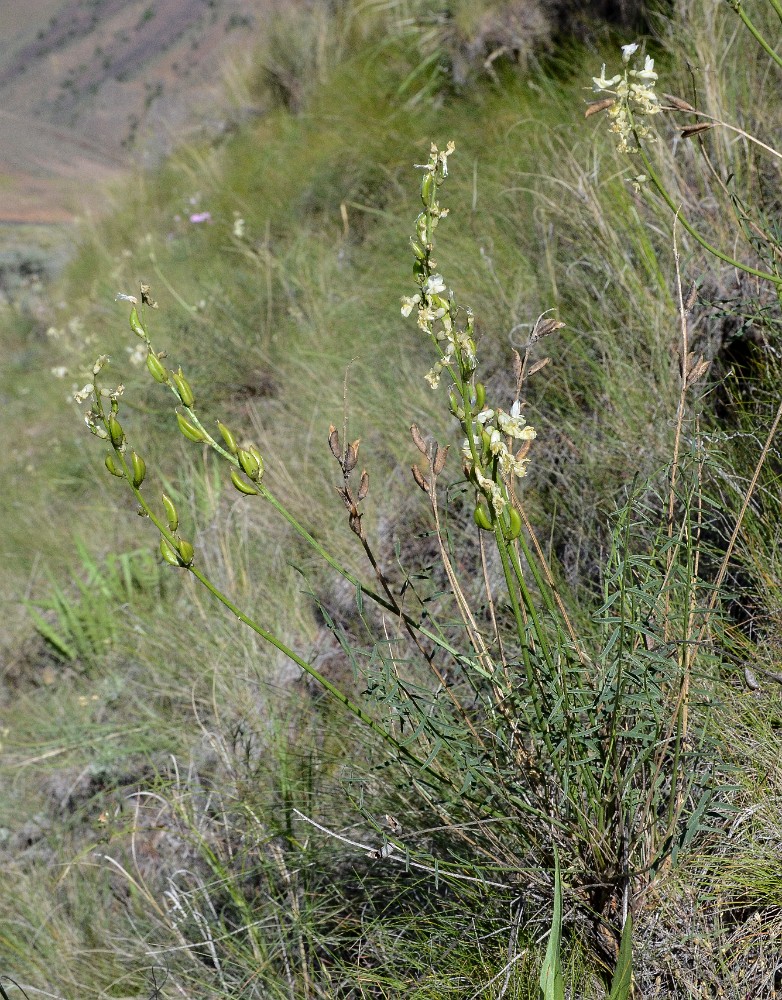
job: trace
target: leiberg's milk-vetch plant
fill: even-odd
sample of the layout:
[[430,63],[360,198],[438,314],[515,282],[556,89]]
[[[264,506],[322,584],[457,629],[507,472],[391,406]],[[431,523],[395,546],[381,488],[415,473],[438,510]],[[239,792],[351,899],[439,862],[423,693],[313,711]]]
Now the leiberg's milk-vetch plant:
[[[551,900],[555,859],[560,858],[582,928],[610,968],[622,957],[613,996],[629,991],[629,920],[656,874],[705,823],[715,785],[706,728],[712,660],[705,647],[713,614],[712,589],[699,579],[701,538],[709,516],[699,489],[703,453],[696,437],[688,454],[679,450],[664,483],[634,483],[615,518],[599,593],[589,614],[576,615],[540,545],[520,494],[537,434],[523,416],[529,381],[550,360],[535,353],[564,324],[541,316],[512,365],[514,391],[508,399],[495,399],[479,377],[479,350],[473,313],[458,303],[435,256],[435,232],[447,213],[440,200],[454,146],[432,147],[421,184],[422,209],[412,238],[414,291],[402,300],[402,316],[416,315],[418,331],[430,338],[436,354],[426,379],[435,391],[446,378],[449,410],[459,425],[459,469],[448,467],[448,451],[413,424],[411,439],[426,461],[413,467],[413,479],[427,499],[447,587],[430,592],[410,574],[400,595],[372,549],[363,520],[371,479],[358,465],[359,443],[330,427],[327,443],[340,468],[339,494],[375,577],[371,586],[358,579],[285,507],[265,481],[263,457],[256,446],[219,421],[212,433],[198,411],[195,392],[181,369],[171,370],[151,340],[149,310],[156,308],[146,284],[137,296],[118,295],[131,304],[130,327],[144,346],[149,374],[173,396],[177,426],[186,440],[207,447],[226,464],[237,492],[271,505],[324,563],[355,587],[359,616],[373,637],[368,647],[348,649],[368,692],[364,698],[344,690],[214,585],[199,564],[199,552],[180,529],[178,511],[170,498],[149,499],[146,463],[122,425],[122,388],[104,385],[107,358],[99,357],[78,399],[91,401],[85,422],[108,447],[106,469],[131,489],[141,514],[154,523],[164,561],[191,574],[247,627],[288,657],[354,716],[383,751],[384,773],[410,792],[450,844],[443,853],[400,822],[382,823],[370,790],[350,798],[376,836],[374,844],[351,844],[382,863],[429,872],[436,883],[470,883],[512,899],[521,892]],[[684,399],[704,370],[690,368],[684,337],[679,428],[685,424]],[[470,511],[478,545],[461,552],[465,507]],[[558,948],[546,982],[560,983]],[[318,825],[317,818],[297,814],[301,822]],[[351,642],[333,626],[343,648]],[[556,895],[562,891],[557,861]]]

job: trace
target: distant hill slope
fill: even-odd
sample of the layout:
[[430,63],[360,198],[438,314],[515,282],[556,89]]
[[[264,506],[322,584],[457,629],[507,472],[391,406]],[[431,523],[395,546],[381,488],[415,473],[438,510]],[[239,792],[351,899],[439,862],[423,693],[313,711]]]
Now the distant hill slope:
[[96,207],[101,182],[121,174],[131,163],[157,159],[203,119],[218,113],[223,101],[222,67],[226,59],[253,45],[262,30],[271,0],[28,0],[23,4],[0,4],[0,222],[67,222],[88,207]]

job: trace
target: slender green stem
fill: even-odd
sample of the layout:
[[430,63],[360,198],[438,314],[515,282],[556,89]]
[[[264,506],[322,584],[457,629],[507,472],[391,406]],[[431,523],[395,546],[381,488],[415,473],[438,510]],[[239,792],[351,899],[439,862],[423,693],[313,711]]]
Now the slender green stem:
[[[506,583],[507,591],[515,621],[526,674],[529,693],[537,719],[538,731],[542,737],[554,767],[561,780],[563,776],[560,763],[550,736],[548,722],[544,716],[540,698],[542,687],[533,669],[526,626],[517,595],[514,577],[508,556],[507,545],[502,534],[502,526],[497,518],[495,529],[495,538],[500,556]],[[528,594],[525,598],[525,607],[529,612],[531,605],[531,599]],[[540,630],[538,622],[536,633]]]
[[708,242],[688,221],[681,213],[680,206],[676,205],[654,168],[636,134],[636,142],[647,174],[667,205],[678,219],[683,228],[709,253],[728,264],[747,273],[782,286],[782,276],[777,275],[754,268],[747,264],[740,262],[729,256]]
[[[746,12],[742,3],[738,0],[733,0],[730,5],[738,15],[752,35],[760,45],[778,66],[782,67],[782,58],[771,46],[767,41],[759,29],[755,25]],[[777,3],[771,0],[772,4],[778,15],[782,19],[782,10]]]

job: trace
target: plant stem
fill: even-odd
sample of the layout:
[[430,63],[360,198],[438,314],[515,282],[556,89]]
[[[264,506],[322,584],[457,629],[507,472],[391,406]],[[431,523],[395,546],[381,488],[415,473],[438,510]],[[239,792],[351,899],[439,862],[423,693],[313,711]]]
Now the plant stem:
[[647,173],[652,182],[682,226],[707,252],[726,263],[744,272],[769,281],[782,287],[782,276],[777,275],[754,268],[747,264],[742,263],[727,255],[711,244],[703,237],[696,230],[681,213],[681,207],[676,205],[663,184],[636,135],[636,141],[640,155]]

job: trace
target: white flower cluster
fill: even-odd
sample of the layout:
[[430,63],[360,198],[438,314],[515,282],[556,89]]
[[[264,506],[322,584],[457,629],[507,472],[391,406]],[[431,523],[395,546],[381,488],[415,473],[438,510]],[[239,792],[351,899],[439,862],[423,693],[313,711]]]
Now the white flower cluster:
[[[506,480],[513,476],[520,479],[526,475],[529,460],[526,456],[530,441],[536,437],[536,431],[525,422],[518,399],[512,406],[509,414],[502,410],[484,409],[475,418],[475,440],[477,444],[483,444],[489,460],[495,461],[501,477]],[[462,449],[463,457],[468,470],[474,469],[477,482],[490,501],[495,513],[499,515],[508,503],[505,493],[499,483],[485,476],[484,472],[474,463],[469,441],[465,439]],[[515,455],[507,439],[525,443]],[[489,440],[485,445],[484,432]]]
[[[604,63],[599,77],[592,78],[594,92],[612,95],[615,99],[607,112],[613,120],[609,130],[618,135],[618,148],[620,152],[632,152],[636,150],[634,135],[651,140],[655,138],[645,120],[649,116],[659,113],[661,109],[654,87],[658,77],[654,69],[654,60],[647,55],[642,69],[628,69],[629,61],[638,48],[637,42],[622,47],[622,60],[625,66],[624,72],[606,79]],[[640,177],[635,180],[641,184]]]
[[442,353],[441,357],[425,377],[433,389],[437,388],[443,370],[451,365],[458,350],[462,368],[467,371],[474,370],[477,365],[472,329],[472,315],[469,309],[465,310],[467,317],[467,328],[460,331],[454,324],[451,312],[451,303],[444,295],[446,288],[444,280],[440,274],[431,274],[423,285],[420,293],[402,297],[401,313],[406,318],[417,306],[417,324],[420,329],[435,339]]

